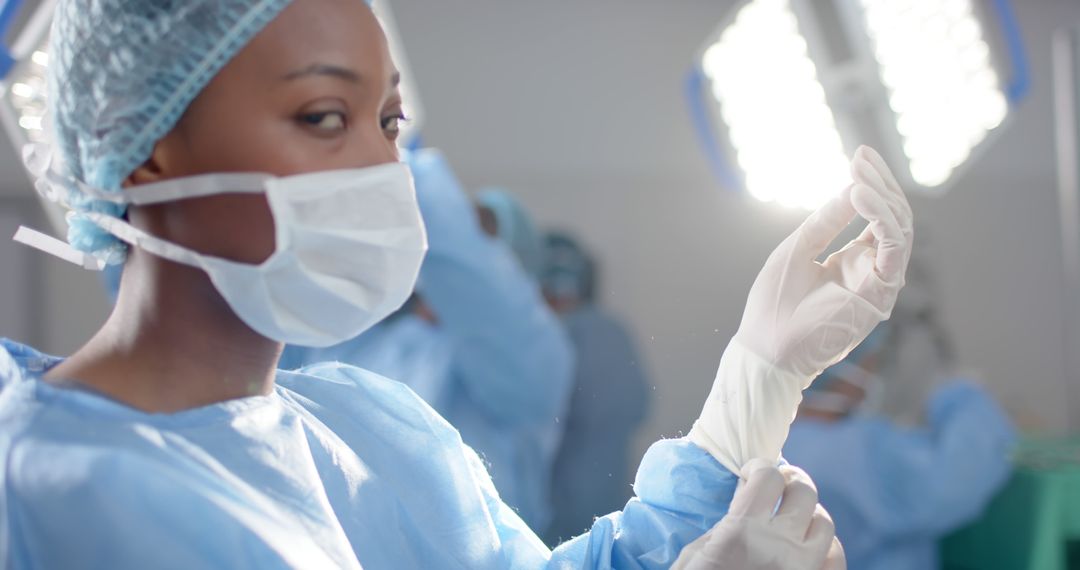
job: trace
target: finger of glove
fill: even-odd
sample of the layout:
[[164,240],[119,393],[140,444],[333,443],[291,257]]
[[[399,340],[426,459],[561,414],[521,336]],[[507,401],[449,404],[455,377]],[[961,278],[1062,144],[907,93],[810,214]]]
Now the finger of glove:
[[[906,194],[881,155],[871,148],[864,145],[856,152],[856,158],[863,160],[870,164],[878,175],[884,182],[892,203],[899,205],[895,212],[898,221],[908,240],[912,242],[914,232],[913,228],[914,218],[911,206]],[[907,257],[909,260],[911,253],[911,247],[910,242]]]
[[846,557],[843,547],[838,538],[834,537],[829,550],[826,556],[826,560],[821,570],[847,570]]
[[811,261],[821,255],[829,245],[837,238],[856,216],[856,211],[851,199],[851,187],[849,186],[828,202],[809,216],[791,237],[796,239],[796,253],[798,257]]
[[900,281],[905,267],[910,242],[904,234],[891,210],[881,195],[868,186],[857,184],[852,188],[852,202],[857,212],[869,222],[869,228],[875,237],[877,249],[875,263],[875,269],[882,280],[890,283]]
[[[849,245],[862,245],[876,249],[877,247],[877,241],[870,225],[868,224],[857,238],[851,241]],[[913,234],[905,234],[908,244],[904,258],[900,284],[903,285],[905,281],[903,279],[910,261],[913,247]]]
[[907,205],[910,212],[910,207],[904,191],[885,161],[880,154],[870,147],[863,145],[858,148],[855,154],[855,158],[864,160],[871,165],[878,175],[885,183],[886,187],[891,194],[899,198],[903,204]]
[[784,465],[779,468],[785,479],[785,487],[780,505],[775,515],[773,524],[778,525],[785,529],[790,530],[795,540],[801,540],[807,533],[812,520],[815,514],[815,509],[818,503],[818,492],[815,485],[809,475],[803,470],[797,467],[789,465]]
[[906,232],[912,232],[912,215],[910,206],[903,194],[891,191],[879,172],[865,159],[858,156],[852,160],[850,167],[852,176],[856,183],[861,183],[867,185],[876,190],[885,198],[902,229]]
[[745,480],[745,484],[736,490],[729,509],[729,514],[734,515],[767,519],[772,513],[783,494],[785,487],[785,479],[774,462],[762,459],[755,459],[748,462],[742,469],[742,475]]
[[817,561],[809,567],[817,567],[823,565],[835,539],[835,525],[830,515],[819,503],[815,508],[815,512],[803,543],[803,547],[807,558]]

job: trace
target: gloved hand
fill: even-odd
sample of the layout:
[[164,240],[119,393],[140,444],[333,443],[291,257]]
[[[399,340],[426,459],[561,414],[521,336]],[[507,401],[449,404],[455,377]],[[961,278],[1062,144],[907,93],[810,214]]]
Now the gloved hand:
[[[860,146],[850,166],[854,183],[812,215],[770,255],[750,292],[740,327],[723,354],[717,376],[703,410],[688,437],[709,452],[729,470],[736,473],[750,458],[777,459],[801,398],[801,393],[821,371],[843,359],[880,322],[890,316],[903,282],[912,247],[913,231],[911,210],[903,192],[881,157],[872,149]],[[858,214],[870,223],[861,235],[821,263],[815,260]]]
[[836,538],[832,519],[818,502],[817,490],[809,476],[801,469],[787,465],[777,468],[774,462],[757,459],[748,463],[743,472],[743,479],[733,498],[728,514],[708,532],[684,548],[672,569],[679,570],[846,570],[846,559],[841,544]]

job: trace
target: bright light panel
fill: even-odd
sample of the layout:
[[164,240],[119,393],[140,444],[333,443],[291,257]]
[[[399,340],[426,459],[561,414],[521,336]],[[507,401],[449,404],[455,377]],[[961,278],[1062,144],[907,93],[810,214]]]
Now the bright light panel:
[[8,87],[5,96],[16,117],[17,123],[29,142],[43,142],[46,137],[44,123],[47,110],[47,91],[46,68],[49,59],[44,45],[39,50],[34,52],[26,64],[15,67],[4,82]]
[[990,52],[970,0],[861,0],[867,28],[879,66],[880,76],[889,94],[889,104],[896,115],[896,127],[902,139],[904,152],[910,161],[910,172],[915,182],[927,187],[939,186],[967,159],[974,147],[984,139],[989,131],[1001,124],[1008,110],[1007,100],[990,60]]
[[809,57],[806,43],[799,30],[788,0],[754,0],[740,9],[731,25],[723,31],[718,41],[706,50],[702,61],[704,73],[708,76],[740,165],[745,173],[747,191],[760,200],[811,209],[819,207],[851,181],[844,149],[815,66]]

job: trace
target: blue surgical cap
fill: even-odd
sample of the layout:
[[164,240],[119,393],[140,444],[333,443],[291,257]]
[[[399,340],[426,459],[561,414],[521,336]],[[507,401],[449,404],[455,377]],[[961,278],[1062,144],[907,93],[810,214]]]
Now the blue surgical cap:
[[[119,190],[124,179],[151,155],[154,145],[173,128],[185,110],[210,81],[245,45],[289,4],[290,0],[59,0],[55,13],[51,35],[48,87],[51,99],[50,116],[54,131],[56,148],[67,175],[105,191]],[[84,210],[122,217],[125,207],[94,199],[71,187],[66,200],[75,213],[69,216],[69,242],[76,248],[115,264],[124,259],[125,245],[77,213]]]
[[539,277],[541,265],[541,239],[525,209],[518,199],[504,190],[493,188],[489,188],[479,192],[476,199],[478,204],[492,212],[496,221],[498,238],[509,246],[527,273],[535,278]]
[[592,260],[574,238],[562,233],[554,232],[546,235],[544,243],[543,267],[541,275],[541,284],[546,293],[557,298],[572,299],[579,301],[591,301],[593,297],[595,267]]

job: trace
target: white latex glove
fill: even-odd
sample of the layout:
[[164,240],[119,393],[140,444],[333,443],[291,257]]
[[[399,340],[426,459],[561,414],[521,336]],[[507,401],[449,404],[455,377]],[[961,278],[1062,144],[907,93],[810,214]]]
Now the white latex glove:
[[846,570],[846,559],[841,544],[836,538],[832,519],[818,502],[817,490],[809,476],[799,468],[791,466],[778,467],[766,460],[757,459],[748,463],[727,515],[704,535],[685,547],[673,566],[672,570]]
[[[750,291],[740,327],[723,354],[714,384],[701,415],[688,437],[709,452],[729,470],[735,473],[752,458],[777,460],[805,388],[826,368],[841,360],[870,333],[877,324],[890,316],[903,282],[912,247],[912,211],[901,189],[881,157],[874,150],[860,146],[850,166],[854,183],[812,215],[770,255]],[[858,214],[869,222],[863,234],[820,263],[816,260]]]

